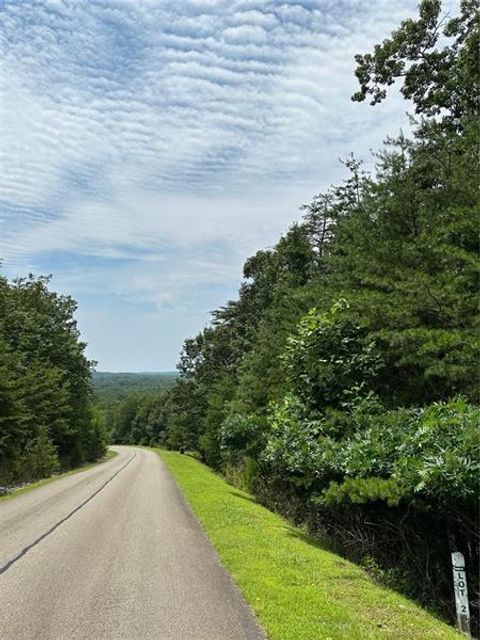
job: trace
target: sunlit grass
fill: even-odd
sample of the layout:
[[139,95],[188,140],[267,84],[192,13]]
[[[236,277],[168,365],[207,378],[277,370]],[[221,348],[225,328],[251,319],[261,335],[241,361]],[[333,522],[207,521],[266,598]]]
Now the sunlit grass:
[[303,535],[301,531],[258,504],[246,493],[235,489],[191,457],[172,452],[158,451],[174,477],[218,552],[222,562],[235,580],[266,631],[270,640],[332,640],[401,639],[410,640],[457,639],[461,637],[454,630],[399,594],[375,583],[361,568],[320,547]]

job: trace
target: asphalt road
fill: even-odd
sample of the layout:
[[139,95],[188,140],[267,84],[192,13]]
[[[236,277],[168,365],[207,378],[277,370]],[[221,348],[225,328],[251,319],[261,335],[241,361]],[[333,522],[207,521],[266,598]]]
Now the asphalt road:
[[220,565],[216,553],[155,452],[128,447],[115,447],[120,452],[116,457],[91,469],[62,479],[0,504],[0,640],[258,640],[264,637],[248,607],[230,578]]

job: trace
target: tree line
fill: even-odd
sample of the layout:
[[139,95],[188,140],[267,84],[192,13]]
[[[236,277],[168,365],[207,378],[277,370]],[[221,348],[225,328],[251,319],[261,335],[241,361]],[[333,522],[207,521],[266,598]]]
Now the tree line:
[[74,315],[76,304],[72,298],[56,294],[48,289],[48,277],[30,277],[11,281],[0,275],[0,485],[9,486],[46,477],[57,471],[77,466],[85,462],[95,460],[105,455],[107,439],[103,415],[92,404],[91,372],[93,363],[86,358],[84,352],[85,344],[81,342]]
[[94,403],[104,416],[106,427],[110,439],[117,443],[149,445],[157,443],[161,438],[160,430],[163,424],[163,392],[171,387],[178,378],[178,374],[174,372],[144,373],[122,373],[94,372],[93,379]]
[[376,104],[386,98],[389,85],[400,81],[402,94],[413,103],[412,134],[388,138],[376,155],[376,170],[367,172],[353,155],[345,160],[346,179],[303,206],[303,217],[271,249],[261,250],[246,261],[238,298],[215,310],[209,327],[185,341],[178,366],[181,378],[164,394],[124,404],[123,430],[115,435],[122,442],[160,443],[169,448],[192,452],[234,482],[248,488],[260,501],[299,522],[338,551],[363,563],[370,571],[448,617],[453,617],[450,551],[460,549],[467,557],[472,607],[478,599],[478,479],[479,475],[478,276],[478,73],[479,15],[477,1],[462,0],[458,16],[443,19],[439,0],[421,0],[418,18],[404,21],[392,35],[367,54],[356,56],[356,74],[361,87],[352,99]]
[[167,388],[172,384],[178,376],[177,372],[120,373],[104,372],[94,371],[92,377],[95,402],[98,406],[109,410],[120,401],[133,393],[146,394],[151,394]]

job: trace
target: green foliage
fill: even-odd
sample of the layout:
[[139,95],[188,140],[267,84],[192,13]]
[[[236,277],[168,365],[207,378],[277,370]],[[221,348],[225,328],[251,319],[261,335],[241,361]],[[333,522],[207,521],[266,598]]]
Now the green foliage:
[[128,396],[116,406],[113,421],[113,432],[112,437],[114,442],[121,444],[133,444],[134,442],[131,434],[134,427],[134,421],[138,413],[139,408],[141,404],[141,395],[133,394]]
[[354,400],[368,393],[373,380],[378,373],[381,365],[380,358],[373,343],[365,341],[365,332],[348,314],[348,303],[343,299],[335,303],[331,309],[325,313],[321,313],[315,308],[302,318],[298,326],[298,331],[288,339],[286,352],[283,358],[287,377],[294,392],[306,406],[315,410],[323,410],[329,407],[340,409],[346,406]]
[[90,458],[94,460],[100,459],[106,455],[107,451],[108,433],[106,421],[104,413],[94,406],[91,409],[90,427],[85,435],[86,445],[90,453]]
[[[194,380],[180,379],[168,384],[164,389],[157,392],[140,393],[134,390],[129,393],[127,389],[122,389],[120,397],[112,396],[112,404],[106,415],[111,438],[115,443],[148,445],[161,444],[177,450],[197,450],[200,433],[200,425],[205,410],[201,388]],[[105,411],[100,407],[99,412],[105,417]]]
[[173,385],[177,377],[176,372],[142,373],[120,373],[102,372],[94,371],[92,377],[95,403],[103,409],[109,410],[118,402],[133,393],[148,394],[158,393]]
[[365,416],[360,422],[354,413],[353,420],[358,430],[352,438],[342,444],[341,466],[336,472],[341,472],[345,479],[342,483],[332,483],[323,493],[325,504],[337,504],[349,500],[354,503],[363,503],[383,499],[390,505],[398,504],[401,498],[415,504],[422,500],[440,505],[442,509],[454,509],[461,503],[473,503],[477,495],[480,472],[480,409],[468,404],[461,398],[448,403],[436,403],[423,409],[399,410],[367,417],[370,424],[365,424]]
[[400,409],[380,413],[378,405],[369,401],[357,405],[341,422],[349,427],[342,430],[335,429],[326,415],[314,421],[306,418],[305,407],[292,395],[286,397],[282,405],[274,405],[269,420],[268,436],[263,458],[274,473],[294,484],[307,486],[329,498],[328,503],[340,502],[340,496],[359,502],[353,495],[362,496],[362,503],[368,502],[369,491],[375,500],[385,486],[385,497],[389,497],[389,487],[393,487],[395,498],[403,497],[414,504],[433,500],[444,508],[454,508],[463,502],[473,502],[477,492],[480,473],[480,409],[459,399],[446,403],[438,403],[419,409]]
[[285,351],[288,338],[296,329],[299,319],[318,301],[319,293],[309,285],[294,288],[281,285],[276,291],[275,302],[265,311],[253,335],[249,348],[245,350],[243,357],[238,366],[235,394],[230,407],[231,413],[245,413],[255,415],[259,423],[264,424],[269,403],[273,400],[279,402],[288,389],[288,383],[283,369],[279,364],[279,358]]
[[[392,85],[397,77],[404,79],[401,91],[405,98],[412,99],[418,112],[431,117],[446,111],[445,119],[451,122],[466,114],[477,113],[480,95],[478,69],[479,19],[479,5],[477,0],[461,0],[459,16],[449,20],[441,17],[441,0],[421,0],[419,8],[419,19],[406,19],[390,38],[375,46],[373,54],[356,55],[357,66],[356,75],[360,84],[360,91],[353,96],[354,100],[363,101],[369,94],[372,98],[371,104],[376,104],[386,98],[386,86]],[[441,41],[443,48],[437,47]]]
[[165,423],[166,433],[165,442],[168,447],[175,449],[186,449],[193,450],[198,449],[198,442],[200,434],[200,427],[205,411],[205,398],[201,386],[192,380],[181,380],[169,391],[166,397],[166,406]]
[[347,478],[344,482],[340,483],[332,482],[322,495],[320,502],[328,506],[343,504],[363,504],[380,501],[385,501],[389,507],[398,505],[404,494],[403,488],[395,479],[391,478],[386,479],[374,477],[368,477],[366,478]]
[[392,475],[395,463],[398,458],[403,456],[402,452],[417,424],[417,410],[410,410],[402,408],[391,411],[380,411],[380,407],[373,406],[369,411],[368,403],[366,407],[360,406],[354,408],[351,416],[352,434],[347,441],[342,443],[342,452],[341,471],[344,476],[363,478],[373,476],[388,478]]
[[389,404],[422,404],[460,393],[478,401],[478,387],[476,375],[478,346],[478,245],[475,218],[477,204],[478,164],[474,157],[473,139],[450,134],[450,144],[456,148],[454,153],[443,137],[437,141],[430,139],[426,148],[423,142],[407,143],[401,139],[390,144],[395,149],[382,154],[378,179],[368,187],[362,208],[340,219],[327,259],[330,285],[347,297],[360,325],[368,330],[370,338],[380,350],[385,364],[382,394]]
[[42,478],[62,467],[70,467],[101,456],[105,450],[105,434],[92,417],[91,396],[91,373],[92,363],[87,360],[74,317],[76,304],[69,296],[60,296],[48,289],[48,278],[29,277],[11,282],[0,276],[0,482],[10,484],[20,480]]
[[314,420],[306,418],[305,406],[293,395],[286,395],[282,403],[272,405],[272,411],[268,421],[268,436],[265,450],[262,455],[263,461],[269,466],[272,473],[286,479],[293,484],[311,489],[317,483],[334,474],[334,470],[339,464],[338,460],[340,453],[334,439],[330,436],[331,426],[326,418]]
[[60,464],[57,451],[45,428],[41,428],[35,437],[27,441],[23,452],[17,462],[17,476],[22,480],[30,481],[36,479],[40,479],[48,477],[60,469]]
[[410,422],[410,429],[399,449],[399,458],[394,462],[392,474],[395,478],[416,493],[435,499],[436,503],[453,506],[462,502],[475,502],[478,492],[478,479],[480,475],[480,409],[467,403],[462,399],[447,403],[436,403],[422,410],[413,411],[415,419]]
[[263,450],[265,443],[265,437],[261,426],[254,416],[247,416],[240,414],[229,414],[223,422],[220,431],[220,446],[225,460],[239,464],[244,460],[254,458]]

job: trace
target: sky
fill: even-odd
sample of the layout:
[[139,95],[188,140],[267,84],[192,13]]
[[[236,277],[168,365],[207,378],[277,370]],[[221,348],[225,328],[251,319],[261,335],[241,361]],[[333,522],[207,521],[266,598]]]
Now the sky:
[[78,303],[77,319],[89,355],[102,371],[161,371],[174,369],[184,339],[197,333],[209,322],[210,312],[237,294],[245,259],[260,249],[271,247],[300,215],[299,206],[345,176],[339,159],[351,152],[371,165],[371,149],[378,148],[385,137],[407,127],[406,104],[395,91],[390,99],[375,108],[349,100],[356,87],[354,54],[369,51],[406,18],[416,15],[416,0],[300,0],[296,2],[245,0],[98,0],[0,0],[0,256],[3,274],[10,278],[29,274],[52,274],[51,289],[74,296]]

